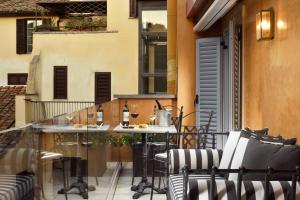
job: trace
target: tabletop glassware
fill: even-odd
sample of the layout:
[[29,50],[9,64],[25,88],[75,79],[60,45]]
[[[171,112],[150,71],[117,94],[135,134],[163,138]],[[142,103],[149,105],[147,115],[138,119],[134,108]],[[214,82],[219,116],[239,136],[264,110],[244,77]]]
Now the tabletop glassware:
[[132,104],[130,107],[129,111],[130,113],[131,118],[132,116],[132,120],[134,125],[137,124],[138,124],[138,120],[137,119],[139,115],[138,111],[137,106],[136,104]]
[[72,121],[74,116],[70,114],[68,114],[67,116],[66,114],[66,118],[68,121],[68,125],[72,125]]

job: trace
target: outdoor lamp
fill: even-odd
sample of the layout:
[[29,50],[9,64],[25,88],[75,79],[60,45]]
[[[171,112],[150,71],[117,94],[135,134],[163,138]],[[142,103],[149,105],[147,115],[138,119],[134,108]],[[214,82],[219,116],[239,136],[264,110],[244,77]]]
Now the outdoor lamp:
[[271,10],[262,10],[256,14],[256,38],[258,41],[261,40],[269,40],[274,38],[274,14],[273,10],[269,9]]

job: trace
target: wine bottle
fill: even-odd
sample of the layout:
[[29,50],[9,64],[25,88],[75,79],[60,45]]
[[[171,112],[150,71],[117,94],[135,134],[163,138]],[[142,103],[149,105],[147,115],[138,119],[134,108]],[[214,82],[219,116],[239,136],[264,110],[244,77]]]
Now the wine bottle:
[[153,111],[153,112],[150,117],[150,125],[155,125],[156,113],[156,106],[155,104]]
[[129,109],[127,103],[127,101],[125,101],[125,104],[123,108],[123,124],[122,122],[123,126],[129,126],[129,118],[130,114],[129,113]]
[[104,114],[103,109],[101,104],[100,104],[98,109],[97,112],[97,124],[98,126],[102,124],[104,121]]
[[159,110],[163,110],[163,108],[159,101],[157,99],[155,100],[157,104]]

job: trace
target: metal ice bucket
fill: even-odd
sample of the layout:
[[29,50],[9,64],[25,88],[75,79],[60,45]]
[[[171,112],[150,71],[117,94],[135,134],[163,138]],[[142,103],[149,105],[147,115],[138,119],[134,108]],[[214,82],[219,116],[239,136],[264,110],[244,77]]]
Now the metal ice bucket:
[[171,125],[171,111],[169,110],[159,110],[158,113],[158,125],[162,127],[167,127]]

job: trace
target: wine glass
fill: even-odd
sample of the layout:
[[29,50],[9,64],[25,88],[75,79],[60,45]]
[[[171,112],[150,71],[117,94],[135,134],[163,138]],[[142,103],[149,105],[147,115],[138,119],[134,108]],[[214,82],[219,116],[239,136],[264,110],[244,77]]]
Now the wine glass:
[[137,108],[137,105],[136,104],[132,104],[130,110],[129,111],[131,116],[133,120],[133,124],[137,123],[137,119],[139,115]]
[[72,114],[68,114],[66,117],[67,121],[68,119],[68,124],[71,125],[72,125],[72,121],[74,116]]

